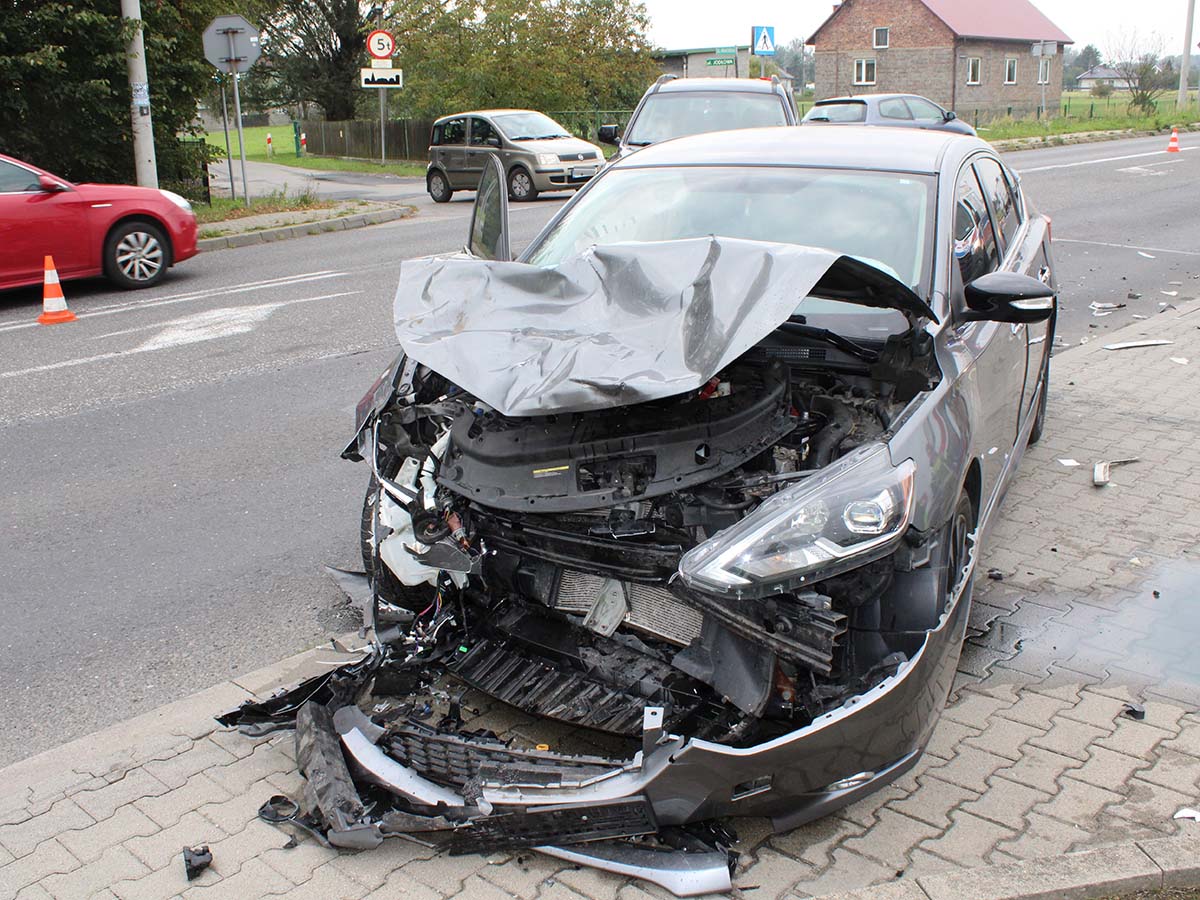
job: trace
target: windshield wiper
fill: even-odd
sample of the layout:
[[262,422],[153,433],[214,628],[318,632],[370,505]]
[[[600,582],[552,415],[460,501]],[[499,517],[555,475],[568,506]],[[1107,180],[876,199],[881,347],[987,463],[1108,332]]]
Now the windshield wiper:
[[571,136],[563,133],[553,133],[555,134],[542,135],[535,138],[539,140],[567,138]]
[[794,319],[804,317],[793,317],[779,326],[780,329],[790,333],[824,342],[856,358],[868,363],[876,363],[880,358],[880,354],[855,342],[827,329],[808,325]]
[[627,144],[629,146],[647,146],[653,143],[652,141],[628,141]]

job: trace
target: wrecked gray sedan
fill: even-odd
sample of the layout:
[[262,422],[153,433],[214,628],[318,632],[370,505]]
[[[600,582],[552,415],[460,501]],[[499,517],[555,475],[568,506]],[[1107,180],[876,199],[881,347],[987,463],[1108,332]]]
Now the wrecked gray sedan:
[[[367,848],[400,834],[457,852],[525,848],[653,881],[683,896],[731,887],[730,818],[763,815],[785,830],[823,815],[894,779],[917,761],[947,697],[963,637],[977,552],[1026,445],[1042,431],[1056,298],[1047,220],[1028,211],[1017,180],[985,143],[965,136],[849,129],[727,132],[662,143],[611,166],[569,202],[517,261],[510,261],[503,173],[490,164],[480,185],[467,254],[403,263],[394,311],[402,353],[358,405],[356,434],[343,455],[371,469],[361,526],[372,649],[362,660],[221,717],[253,733],[294,724],[307,789],[302,809],[278,797],[263,814],[305,826],[333,846]],[[519,732],[494,733],[472,710],[490,705],[524,712]]]

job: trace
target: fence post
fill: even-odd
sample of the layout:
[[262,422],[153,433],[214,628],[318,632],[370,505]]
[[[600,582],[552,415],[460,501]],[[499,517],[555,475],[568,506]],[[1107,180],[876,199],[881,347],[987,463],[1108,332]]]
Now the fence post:
[[1090,103],[1089,114],[1089,119],[1092,119],[1094,116],[1094,101]]

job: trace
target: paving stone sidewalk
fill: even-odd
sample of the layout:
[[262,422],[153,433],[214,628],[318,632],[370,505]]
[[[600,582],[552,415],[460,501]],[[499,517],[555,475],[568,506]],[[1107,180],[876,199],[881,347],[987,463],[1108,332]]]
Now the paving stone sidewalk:
[[[742,867],[735,880],[752,900],[820,896],[887,883],[889,896],[924,898],[916,879],[1196,831],[1200,824],[1171,819],[1180,806],[1200,806],[1200,412],[1195,373],[1200,371],[1200,303],[1122,329],[1120,340],[1150,337],[1174,340],[1170,346],[1106,352],[1097,341],[1055,357],[1047,435],[1026,457],[983,558],[967,641],[950,703],[919,766],[898,782],[837,814],[787,834],[773,835],[763,821],[740,822]],[[256,810],[269,795],[298,791],[290,733],[256,741],[216,728],[209,716],[344,657],[328,649],[298,657],[0,771],[0,899],[89,898],[345,898],[628,900],[668,896],[658,889],[532,854],[444,857],[401,839],[361,854],[338,854],[307,840],[285,850],[286,835],[256,819]],[[181,847],[204,843],[213,849],[214,865],[190,885],[184,878]],[[1092,462],[1130,457],[1140,461],[1116,469],[1108,487],[1092,486]],[[1130,702],[1145,710],[1143,719],[1124,712]]]

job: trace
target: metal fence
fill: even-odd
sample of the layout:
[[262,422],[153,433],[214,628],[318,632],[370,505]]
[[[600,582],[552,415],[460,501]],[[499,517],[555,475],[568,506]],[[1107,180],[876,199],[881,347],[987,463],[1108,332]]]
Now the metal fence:
[[[303,120],[299,123],[300,131],[306,135],[307,151],[310,155],[370,159],[380,159],[380,125],[378,121],[359,120],[337,121]],[[385,123],[385,158],[389,160],[423,160],[426,156],[433,119],[395,119]]]

